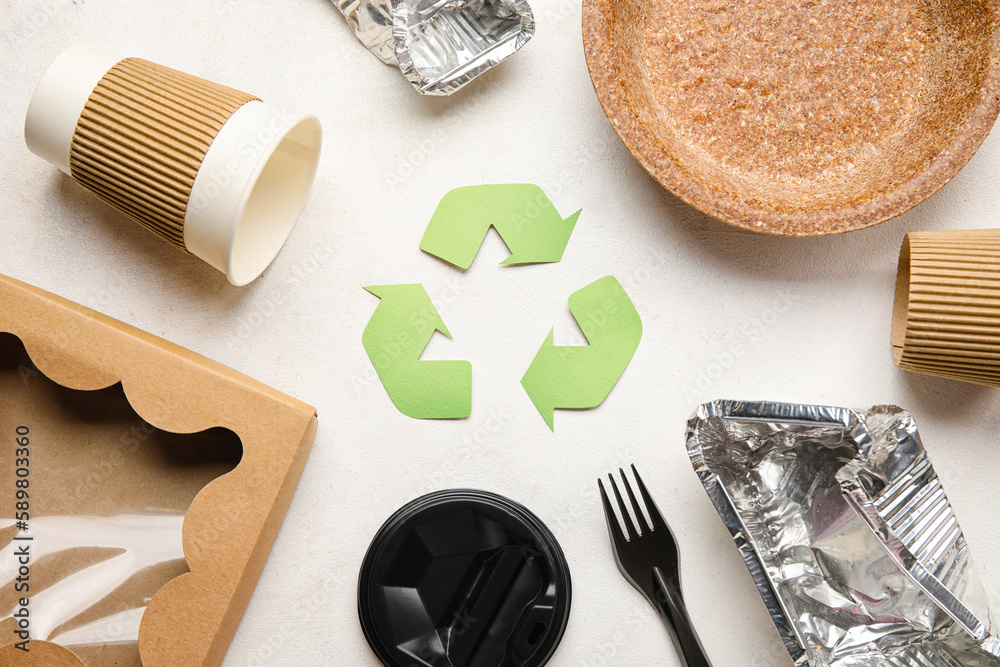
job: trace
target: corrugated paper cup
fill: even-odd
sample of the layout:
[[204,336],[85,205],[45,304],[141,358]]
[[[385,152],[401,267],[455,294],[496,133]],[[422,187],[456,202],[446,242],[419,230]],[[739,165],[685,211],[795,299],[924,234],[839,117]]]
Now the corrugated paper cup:
[[65,172],[91,192],[175,246],[196,255],[224,273],[233,285],[244,285],[259,276],[281,250],[304,206],[318,166],[322,137],[320,122],[312,115],[289,115],[248,94],[137,58],[121,59],[87,45],[77,45],[62,53],[44,74],[30,101],[25,126],[27,148]]
[[899,261],[891,337],[895,363],[902,369],[992,386],[1000,386],[1000,230],[913,232],[904,239]]

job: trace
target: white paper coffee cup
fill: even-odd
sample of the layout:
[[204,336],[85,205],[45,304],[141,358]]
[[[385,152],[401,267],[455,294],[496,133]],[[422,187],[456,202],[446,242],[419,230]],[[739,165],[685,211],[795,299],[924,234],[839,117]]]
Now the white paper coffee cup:
[[233,285],[245,285],[259,276],[281,250],[303,209],[318,167],[323,131],[315,115],[290,115],[245,93],[137,58],[121,59],[87,45],[76,45],[61,54],[44,74],[29,103],[24,134],[29,149],[78,181],[91,192],[180,249],[194,254],[224,273]]

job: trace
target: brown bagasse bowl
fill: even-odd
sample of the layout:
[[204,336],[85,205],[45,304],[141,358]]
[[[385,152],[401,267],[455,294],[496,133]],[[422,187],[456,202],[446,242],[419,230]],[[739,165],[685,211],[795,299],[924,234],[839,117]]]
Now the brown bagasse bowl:
[[865,228],[901,214],[936,192],[966,164],[990,131],[999,111],[1000,0],[763,0],[756,2],[724,0],[584,0],[583,19],[585,49],[591,77],[603,108],[625,145],[652,176],[685,202],[722,221],[754,231],[791,236],[825,235]]

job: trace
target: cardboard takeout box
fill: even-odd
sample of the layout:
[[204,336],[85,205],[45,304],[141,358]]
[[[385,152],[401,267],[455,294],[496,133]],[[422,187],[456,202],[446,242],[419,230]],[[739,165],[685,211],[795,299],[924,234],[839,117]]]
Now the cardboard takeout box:
[[[0,570],[20,567],[14,554],[28,551],[30,591],[0,590],[0,666],[91,667],[99,665],[206,666],[221,663],[260,575],[303,470],[318,425],[314,408],[222,365],[118,321],[5,276],[0,276]],[[33,638],[19,649],[19,619],[53,642]],[[178,542],[174,552],[148,537],[168,534],[174,526]],[[81,637],[102,633],[125,640],[79,644]],[[103,527],[129,537],[123,549],[102,533]],[[109,591],[95,591],[97,575],[110,576]],[[126,633],[130,619],[138,624],[137,641]],[[13,524],[22,509],[27,531]],[[155,565],[142,568],[143,556]]]

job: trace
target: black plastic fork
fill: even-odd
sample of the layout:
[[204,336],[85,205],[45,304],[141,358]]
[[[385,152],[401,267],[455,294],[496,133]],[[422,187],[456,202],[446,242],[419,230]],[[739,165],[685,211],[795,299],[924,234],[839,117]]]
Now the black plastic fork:
[[641,497],[649,515],[648,524],[623,469],[618,469],[633,512],[639,525],[636,530],[613,474],[607,475],[623,520],[618,522],[602,480],[598,480],[604,509],[618,567],[625,579],[642,594],[657,609],[669,632],[684,667],[712,667],[695,632],[682,597],[679,579],[679,561],[677,545],[674,537],[649,494],[633,464],[631,468]]

